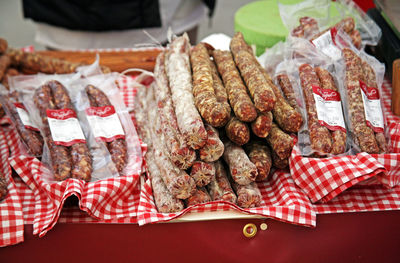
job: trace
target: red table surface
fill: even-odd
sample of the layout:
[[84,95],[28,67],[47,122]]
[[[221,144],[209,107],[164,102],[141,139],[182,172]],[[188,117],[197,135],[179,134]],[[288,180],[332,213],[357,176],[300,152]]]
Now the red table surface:
[[[264,220],[229,220],[160,224],[141,226],[133,224],[59,224],[42,238],[32,236],[32,225],[25,225],[25,242],[0,249],[0,262],[115,262],[253,262],[331,262],[400,262],[400,211],[318,215],[318,227],[314,229],[292,225],[268,219]],[[242,232],[243,226],[248,223],[255,223],[259,228],[255,238],[247,239]],[[267,223],[269,229],[262,231],[259,227],[262,222]]]

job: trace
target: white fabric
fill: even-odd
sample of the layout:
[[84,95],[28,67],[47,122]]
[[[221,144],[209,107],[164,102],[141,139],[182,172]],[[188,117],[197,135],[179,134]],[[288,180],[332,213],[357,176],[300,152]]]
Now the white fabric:
[[[120,31],[97,32],[81,31],[71,30],[42,23],[36,23],[36,31],[35,40],[39,43],[47,47],[58,49],[74,49],[125,48],[134,47],[138,44],[149,43],[154,43],[143,31],[143,29],[124,30]],[[180,0],[159,0],[162,27],[154,28],[144,28],[154,39],[161,43],[167,41],[167,32],[169,26],[175,34],[179,34],[191,29],[200,23],[207,16],[207,9],[201,0],[192,0],[188,1]]]

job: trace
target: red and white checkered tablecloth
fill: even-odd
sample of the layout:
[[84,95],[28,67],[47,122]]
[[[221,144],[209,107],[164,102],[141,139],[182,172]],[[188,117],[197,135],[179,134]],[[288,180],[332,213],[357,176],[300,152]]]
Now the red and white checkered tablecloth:
[[326,158],[312,158],[302,157],[297,147],[293,150],[290,161],[291,174],[298,186],[305,192],[312,202],[327,202],[352,186],[368,179],[374,184],[380,184],[387,187],[392,187],[397,186],[400,182],[400,118],[392,114],[390,108],[391,100],[390,96],[391,92],[391,87],[389,82],[385,81],[382,86],[383,108],[386,114],[391,143],[393,149],[391,154],[374,154],[360,153],[354,156],[346,156]]
[[[312,204],[305,193],[295,183],[288,171],[276,171],[272,176],[270,181],[257,184],[260,188],[264,198],[262,207],[249,209],[242,209],[226,202],[212,202],[188,208],[177,214],[160,214],[155,208],[150,186],[147,180],[140,189],[139,184],[132,188],[130,194],[127,194],[125,199],[114,199],[115,205],[130,204],[130,212],[119,214],[122,216],[117,218],[97,217],[94,212],[98,207],[92,207],[94,211],[89,211],[82,206],[82,197],[78,195],[79,207],[73,206],[67,206],[56,211],[58,222],[69,223],[136,223],[143,224],[167,221],[174,219],[189,213],[198,213],[204,211],[222,211],[235,210],[243,213],[260,215],[291,223],[308,226],[316,226],[316,214],[388,210],[400,210],[400,186],[389,188],[383,187],[380,180],[378,180],[379,174],[346,190],[326,203],[318,202]],[[34,230],[36,234],[45,234],[56,221],[46,217],[45,211],[53,211],[54,207],[49,207],[47,199],[49,194],[43,189],[37,192],[31,184],[38,184],[34,180],[30,181],[22,175],[24,181],[14,176],[15,185],[22,208],[25,224],[34,224]],[[128,108],[132,108],[136,90],[131,86],[134,82],[133,78],[129,77],[120,80],[121,91]],[[20,169],[25,170],[33,169],[40,170],[40,163],[35,159],[30,160],[25,157],[11,158],[11,163],[21,162]],[[377,169],[394,171],[393,178],[397,178],[399,166],[397,162],[383,157],[386,162],[378,158],[381,165]],[[13,142],[14,137],[7,127],[0,128],[10,139],[7,144],[13,154],[19,150]],[[400,148],[399,131],[398,124],[392,134],[393,147],[398,153]],[[390,85],[384,83],[384,97],[387,102],[390,98]],[[388,121],[392,123],[398,122],[398,118],[388,113]],[[101,212],[110,212],[110,207],[102,207]],[[44,227],[43,220],[51,224],[47,228]],[[43,215],[44,219],[37,220],[38,215]],[[388,106],[386,102],[384,106],[387,113]],[[100,187],[107,188],[107,183]],[[52,193],[59,196],[60,192]],[[111,182],[117,184],[122,182]],[[71,184],[76,182],[67,182]],[[362,154],[359,158],[363,158]]]
[[7,145],[6,138],[4,133],[0,128],[0,172],[4,175],[7,182],[7,186],[8,192],[5,198],[0,203],[0,248],[9,245],[16,244],[24,240],[24,225],[23,212],[21,203],[17,189],[16,185],[13,180],[12,175],[11,168],[8,160],[9,152]]

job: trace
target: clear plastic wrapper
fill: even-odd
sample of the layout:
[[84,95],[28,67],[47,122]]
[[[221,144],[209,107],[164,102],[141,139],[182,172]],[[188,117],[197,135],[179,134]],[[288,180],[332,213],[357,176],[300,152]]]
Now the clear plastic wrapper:
[[[18,76],[11,79],[11,88],[19,92],[21,101],[22,101],[29,113],[32,121],[40,130],[45,142],[42,158],[42,162],[54,172],[52,173],[43,173],[44,178],[47,182],[52,183],[56,180],[62,180],[73,176],[74,168],[74,163],[77,163],[76,167],[86,167],[85,174],[91,176],[90,182],[118,175],[116,169],[106,148],[95,140],[89,126],[79,111],[76,111],[75,106],[77,99],[75,90],[71,89],[73,82],[81,79],[81,73],[76,74],[56,75],[46,75],[42,74],[26,76]],[[63,95],[61,99],[50,92],[45,96],[40,97],[35,103],[34,96],[39,94],[38,89],[45,87],[48,83],[55,81],[59,82],[66,90],[67,96]],[[66,107],[70,108],[72,103],[72,111],[67,111],[77,117],[67,118],[73,124],[68,124],[60,122],[63,114],[67,113],[66,109],[57,109],[55,101],[61,105],[65,102]],[[40,111],[36,105],[47,104],[42,110],[52,109],[55,112],[47,111],[51,114],[58,115],[61,119],[55,118],[49,122],[46,113]],[[73,140],[67,142],[62,139],[57,143],[53,143],[59,139],[67,137]],[[55,128],[56,133],[51,133],[52,125],[59,128]],[[78,169],[77,173],[83,171]],[[87,153],[87,147],[90,153]],[[85,179],[90,180],[87,176]],[[58,161],[54,162],[53,159]]]
[[341,50],[342,58],[334,63],[338,79],[344,80],[339,83],[339,88],[342,98],[346,121],[352,139],[351,144],[353,153],[363,152],[374,153],[391,153],[391,148],[390,137],[385,114],[382,107],[383,103],[382,86],[385,70],[385,66],[373,57],[362,51],[357,50],[346,37],[345,35],[339,33],[336,37],[337,46]]
[[[120,175],[140,174],[141,168],[141,162],[137,161],[141,159],[141,149],[137,133],[130,116],[117,87],[116,82],[119,75],[116,73],[96,75],[79,79],[71,83],[71,90],[74,90],[76,101],[74,103],[81,121],[90,127],[91,137],[94,137],[98,144],[105,146],[108,152],[107,156],[111,154],[111,157]],[[99,107],[92,107],[90,101],[92,99],[88,92],[88,87],[94,88],[95,92],[95,96],[104,96],[96,102]]]
[[312,40],[325,34],[320,40],[324,45],[332,39],[331,35],[334,36],[336,30],[344,29],[348,35],[352,38],[353,44],[359,48],[369,45],[377,45],[381,35],[381,31],[377,24],[351,0],[341,0],[334,2],[327,0],[307,0],[294,4],[285,0],[279,0],[279,11],[284,25],[288,28],[290,37],[300,37]]
[[[349,153],[350,147],[349,142],[346,136],[346,127],[343,114],[343,109],[339,92],[340,78],[337,78],[335,69],[332,60],[321,52],[307,40],[299,38],[293,38],[288,41],[285,55],[287,59],[281,62],[276,68],[274,75],[275,83],[279,86],[290,103],[303,114],[304,123],[298,134],[298,144],[302,155],[305,156],[315,155],[320,156],[329,156]],[[281,155],[280,159],[285,159]]]

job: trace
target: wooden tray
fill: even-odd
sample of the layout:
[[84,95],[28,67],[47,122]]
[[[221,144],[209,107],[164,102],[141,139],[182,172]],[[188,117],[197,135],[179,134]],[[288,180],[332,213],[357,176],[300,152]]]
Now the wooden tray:
[[122,50],[120,51],[102,51],[98,52],[94,50],[95,51],[38,51],[37,53],[44,55],[49,56],[56,58],[64,59],[71,62],[78,62],[88,64],[92,64],[96,58],[96,54],[100,54],[100,64],[108,67],[115,72],[121,72],[127,69],[132,68],[137,68],[144,69],[149,71],[153,71],[155,63],[156,58],[160,51],[160,49],[147,49],[149,50],[127,51]]

